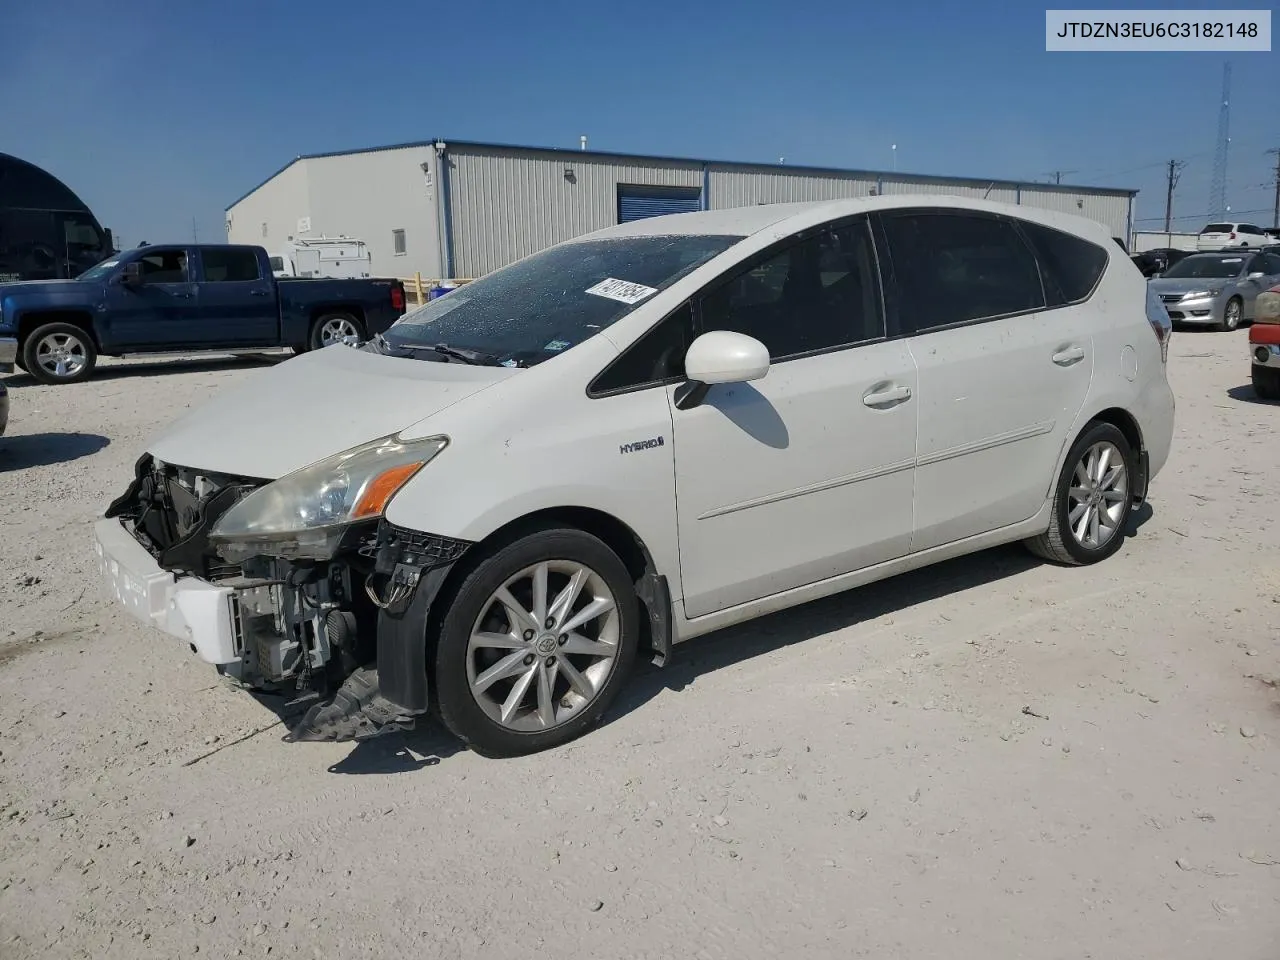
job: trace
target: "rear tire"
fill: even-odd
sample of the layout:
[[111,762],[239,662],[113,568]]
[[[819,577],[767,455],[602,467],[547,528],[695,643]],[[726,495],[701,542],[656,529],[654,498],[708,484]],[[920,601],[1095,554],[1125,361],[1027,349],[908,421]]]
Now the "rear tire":
[[98,355],[91,335],[79,326],[55,321],[38,327],[27,336],[21,347],[21,365],[36,381],[52,385],[79,382],[87,379],[95,369]]
[[314,322],[308,340],[307,349],[319,349],[341,341],[345,337],[353,336],[362,340],[365,335],[363,325],[355,316],[345,312],[333,312],[321,316]]
[[1259,399],[1274,401],[1280,400],[1280,368],[1275,368],[1252,365],[1252,383],[1255,394]]
[[1070,448],[1054,490],[1050,527],[1046,532],[1025,542],[1031,552],[1049,561],[1065,565],[1082,565],[1096,563],[1114,554],[1123,541],[1132,503],[1132,485],[1135,472],[1135,453],[1123,433],[1113,425],[1105,422],[1092,422]]
[[632,579],[619,557],[600,539],[575,528],[544,526],[495,549],[473,566],[448,597],[432,657],[433,709],[450,731],[485,757],[511,757],[529,754],[567,743],[595,726],[625,683],[635,657],[640,628],[639,607]]

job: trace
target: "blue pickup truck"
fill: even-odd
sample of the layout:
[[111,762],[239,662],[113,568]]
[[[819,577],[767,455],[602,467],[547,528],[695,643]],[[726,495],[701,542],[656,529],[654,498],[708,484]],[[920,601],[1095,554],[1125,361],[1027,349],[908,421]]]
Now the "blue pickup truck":
[[99,355],[118,356],[161,353],[248,352],[284,347],[302,351],[383,332],[405,312],[405,287],[396,279],[274,279],[267,253],[262,247],[226,245],[155,245],[116,254],[72,280],[31,281],[0,285],[0,372],[20,366],[41,383],[56,384],[81,381],[92,375]]

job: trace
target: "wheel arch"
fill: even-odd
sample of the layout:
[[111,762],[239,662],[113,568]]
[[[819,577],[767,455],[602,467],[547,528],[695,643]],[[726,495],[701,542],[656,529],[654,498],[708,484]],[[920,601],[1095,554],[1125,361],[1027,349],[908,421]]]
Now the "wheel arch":
[[1046,497],[1051,497],[1068,453],[1079,437],[1094,423],[1107,423],[1117,428],[1129,443],[1137,460],[1137,474],[1134,486],[1134,503],[1141,503],[1145,498],[1147,484],[1145,446],[1140,425],[1131,412],[1121,406],[1109,406],[1078,419],[1076,428],[1069,434],[1061,450],[1046,492]]
[[367,326],[365,308],[359,303],[333,303],[312,307],[308,313],[310,326],[313,329],[317,322],[325,317],[335,315],[347,315],[356,320],[363,326]]
[[66,323],[84,331],[91,339],[96,350],[102,350],[93,322],[91,314],[87,311],[58,309],[49,310],[37,309],[20,313],[18,317],[18,339],[20,347],[37,328],[52,323]]
[[[471,565],[484,555],[520,538],[533,529],[553,524],[579,529],[599,539],[619,557],[632,579],[644,613],[641,619],[641,647],[652,651],[654,662],[663,666],[669,657],[673,639],[673,613],[670,592],[666,577],[658,570],[650,550],[633,528],[608,512],[596,508],[577,506],[558,506],[535,510],[502,524],[472,546],[442,584],[440,594],[445,594],[465,576]],[[476,558],[469,563],[468,556]]]

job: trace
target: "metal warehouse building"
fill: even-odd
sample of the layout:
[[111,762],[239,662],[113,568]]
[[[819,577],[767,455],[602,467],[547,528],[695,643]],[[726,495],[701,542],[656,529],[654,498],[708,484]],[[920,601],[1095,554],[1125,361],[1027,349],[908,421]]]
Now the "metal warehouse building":
[[374,275],[408,277],[419,271],[426,278],[474,278],[555,243],[619,222],[658,214],[769,203],[911,193],[940,194],[979,197],[1082,215],[1105,224],[1114,236],[1129,240],[1135,191],[995,180],[644,156],[437,140],[352,151],[300,156],[227,208],[226,223],[229,242],[264,245],[273,254],[292,237],[349,236],[368,243]]

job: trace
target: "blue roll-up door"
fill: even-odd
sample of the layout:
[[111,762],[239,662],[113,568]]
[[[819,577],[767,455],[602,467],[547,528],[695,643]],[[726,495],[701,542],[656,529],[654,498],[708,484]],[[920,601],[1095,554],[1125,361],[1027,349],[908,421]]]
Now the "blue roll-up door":
[[701,209],[701,192],[699,188],[674,187],[652,187],[620,184],[618,188],[618,223],[625,223],[646,218],[678,213],[694,212]]

